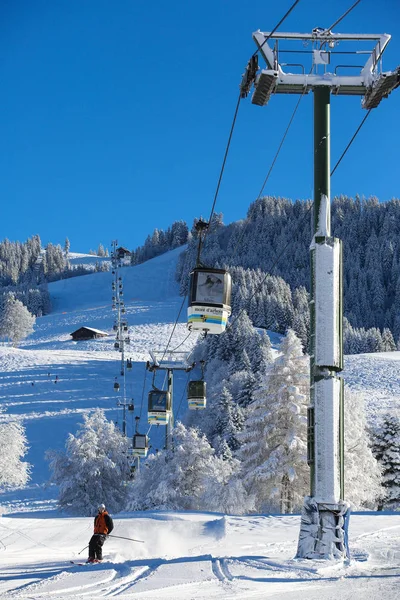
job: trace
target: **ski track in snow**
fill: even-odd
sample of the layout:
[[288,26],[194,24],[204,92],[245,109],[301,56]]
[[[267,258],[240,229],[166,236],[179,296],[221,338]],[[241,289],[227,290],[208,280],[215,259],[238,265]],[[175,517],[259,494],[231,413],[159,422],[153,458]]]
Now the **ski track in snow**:
[[[337,598],[377,600],[383,596],[387,600],[395,600],[400,580],[400,514],[381,514],[373,519],[371,514],[358,513],[353,516],[355,535],[349,540],[353,558],[349,561],[308,561],[295,559],[300,516],[221,517],[226,525],[223,536],[215,536],[215,515],[196,513],[153,513],[149,512],[115,519],[117,530],[131,535],[135,532],[145,538],[146,546],[133,549],[119,539],[108,540],[104,548],[105,561],[100,564],[79,566],[68,563],[66,556],[84,545],[90,533],[92,519],[3,517],[0,522],[0,535],[7,549],[1,553],[0,594],[1,599],[42,599],[119,597],[127,599],[183,600],[266,598],[300,598],[304,589],[311,600]],[[210,551],[205,554],[197,553],[200,543]],[[241,552],[244,544],[247,552]]]
[[[350,516],[350,546],[352,557],[349,562],[301,561],[295,559],[299,527],[299,516],[229,516],[194,513],[142,513],[114,515],[117,534],[144,539],[146,543],[136,545],[114,539],[108,540],[104,551],[105,561],[99,565],[79,566],[68,563],[72,559],[79,560],[86,555],[78,552],[89,542],[93,519],[64,517],[56,510],[56,488],[46,482],[49,475],[44,450],[63,447],[68,433],[74,433],[84,414],[98,407],[107,410],[110,419],[119,420],[121,415],[115,403],[122,397],[113,391],[114,378],[119,376],[119,355],[113,348],[113,314],[111,310],[111,273],[99,273],[49,284],[55,312],[37,320],[35,333],[18,348],[0,347],[0,406],[6,410],[0,414],[0,420],[19,419],[26,427],[30,448],[27,460],[33,464],[32,482],[23,490],[5,492],[1,496],[1,505],[6,512],[0,519],[0,599],[55,600],[119,597],[129,600],[212,600],[273,599],[298,600],[304,595],[310,600],[397,600],[400,583],[400,514],[361,513]],[[127,356],[133,359],[133,370],[127,374],[127,398],[134,398],[135,414],[141,414],[140,429],[147,432],[146,399],[151,380],[144,367],[150,350],[163,351],[168,343],[182,302],[174,276],[179,249],[136,267],[122,269],[130,339]],[[387,354],[346,356],[344,377],[348,386],[365,394],[369,421],[373,422],[383,412],[400,406],[400,351]],[[187,336],[184,308],[169,347],[191,352],[197,335]],[[85,324],[108,332],[110,337],[93,341],[73,342],[69,334]],[[177,372],[175,380],[175,410],[183,414],[186,375]],[[152,428],[149,435],[154,449],[163,443],[164,428]],[[128,422],[128,435],[133,429],[133,422]],[[161,376],[156,382],[161,387],[163,383]],[[274,344],[280,337],[273,335]]]

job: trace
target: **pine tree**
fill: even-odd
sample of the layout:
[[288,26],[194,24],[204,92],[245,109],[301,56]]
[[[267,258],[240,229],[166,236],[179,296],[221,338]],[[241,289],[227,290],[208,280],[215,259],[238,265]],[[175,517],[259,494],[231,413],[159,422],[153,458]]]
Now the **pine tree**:
[[128,493],[126,483],[130,477],[130,463],[128,455],[129,440],[120,433],[113,423],[106,420],[103,410],[97,409],[90,415],[84,415],[84,423],[80,426],[76,435],[69,434],[64,452],[49,451],[47,455],[52,473],[52,480],[59,485],[59,506],[71,513],[86,516],[96,514],[97,507],[100,502],[106,504],[112,512],[118,512],[124,508]]
[[66,260],[68,260],[70,248],[70,242],[68,238],[69,237],[66,237],[64,245],[64,251]]
[[344,440],[344,491],[345,499],[351,501],[356,508],[374,508],[377,500],[381,494],[381,475],[379,466],[372,453],[370,440],[368,435],[364,401],[363,396],[346,388],[344,406],[345,413]]
[[28,450],[27,440],[24,427],[20,423],[14,422],[2,422],[0,425],[0,491],[10,487],[22,487],[26,484],[30,477],[30,467],[29,463],[22,461]]
[[243,442],[238,456],[242,459],[242,468],[246,488],[249,494],[254,496],[256,509],[260,510],[267,506],[277,505],[281,512],[291,512],[301,505],[306,489],[308,477],[308,467],[306,461],[306,426],[307,361],[302,351],[301,342],[291,329],[282,341],[279,349],[282,354],[274,363],[269,374],[262,379],[260,387],[254,395],[255,400],[249,407],[243,433],[239,437]]
[[382,484],[384,492],[380,503],[380,507],[396,509],[400,509],[400,418],[399,414],[386,414],[382,422],[374,433],[374,440],[373,451],[382,468]]

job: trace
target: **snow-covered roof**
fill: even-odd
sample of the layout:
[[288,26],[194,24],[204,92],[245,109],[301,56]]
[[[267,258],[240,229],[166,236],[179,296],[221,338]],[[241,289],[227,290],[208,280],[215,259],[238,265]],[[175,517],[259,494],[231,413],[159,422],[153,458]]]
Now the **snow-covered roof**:
[[110,335],[106,332],[95,328],[84,326],[82,326],[75,331],[70,334],[71,335],[72,335],[78,331],[79,331],[82,329],[83,329],[87,330],[107,336]]

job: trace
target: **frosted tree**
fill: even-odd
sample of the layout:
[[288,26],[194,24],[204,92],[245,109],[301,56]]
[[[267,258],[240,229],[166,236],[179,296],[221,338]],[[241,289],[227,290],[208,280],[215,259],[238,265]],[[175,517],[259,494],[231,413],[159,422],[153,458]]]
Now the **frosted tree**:
[[68,260],[70,248],[70,242],[68,238],[69,237],[66,237],[64,245],[64,251],[66,260]]
[[106,256],[105,255],[105,253],[104,246],[100,243],[98,246],[97,252],[97,256],[102,257]]
[[345,395],[345,416],[344,439],[344,493],[345,499],[351,501],[356,508],[367,507],[371,508],[375,507],[377,499],[381,496],[381,474],[379,465],[372,453],[370,441],[368,434],[363,396],[346,388]]
[[25,485],[30,477],[30,465],[22,460],[26,454],[28,449],[27,440],[24,427],[19,423],[11,421],[12,422],[0,422],[0,491],[10,487],[21,487]]
[[76,435],[69,434],[65,448],[65,452],[49,451],[47,455],[52,473],[52,480],[59,485],[59,495],[58,502],[60,507],[73,514],[87,516],[96,514],[98,504],[103,503],[113,512],[118,512],[125,507],[127,496],[127,488],[126,483],[130,478],[130,462],[128,458],[129,440],[120,433],[113,423],[106,420],[103,410],[97,409],[90,415],[84,415],[84,423],[80,426]]
[[194,428],[187,428],[179,422],[173,431],[173,449],[160,452],[156,455],[149,457],[133,484],[133,499],[130,507],[137,509],[201,510],[206,508],[204,498],[205,491],[210,480],[215,479],[218,466],[224,462],[215,458],[215,453],[204,435]]
[[400,415],[398,414],[386,414],[381,424],[374,432],[374,439],[373,452],[382,469],[382,480],[383,492],[380,501],[380,508],[400,508]]
[[33,328],[36,319],[20,301],[16,299],[12,293],[8,293],[4,298],[0,316],[0,337],[8,339],[13,346],[15,346],[33,332]]
[[213,418],[215,425],[215,429],[212,442],[213,447],[215,447],[219,456],[224,454],[223,449],[226,445],[231,451],[235,452],[239,448],[240,444],[238,437],[238,433],[243,427],[244,416],[243,411],[237,403],[233,401],[232,395],[224,385],[215,406],[216,410],[213,410]]
[[242,469],[245,485],[249,495],[254,496],[256,510],[261,510],[266,507],[277,506],[282,513],[289,513],[301,505],[307,488],[308,468],[306,461],[306,444],[307,434],[306,409],[308,384],[307,379],[308,368],[307,359],[303,354],[301,342],[290,328],[279,349],[282,355],[277,358],[270,371],[263,379],[258,389],[254,394],[255,401],[249,406],[243,432],[239,437],[243,443],[238,455],[242,462]]

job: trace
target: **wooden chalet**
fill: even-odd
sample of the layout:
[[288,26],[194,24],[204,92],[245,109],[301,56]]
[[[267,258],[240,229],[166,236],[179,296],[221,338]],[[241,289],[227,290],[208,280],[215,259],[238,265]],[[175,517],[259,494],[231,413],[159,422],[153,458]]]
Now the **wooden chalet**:
[[122,246],[116,249],[117,258],[120,259],[125,259],[131,256],[131,254],[132,254],[130,250]]
[[70,334],[73,340],[84,340],[95,339],[105,337],[109,335],[108,333],[94,328],[83,326]]

